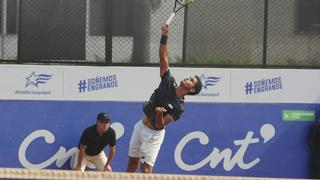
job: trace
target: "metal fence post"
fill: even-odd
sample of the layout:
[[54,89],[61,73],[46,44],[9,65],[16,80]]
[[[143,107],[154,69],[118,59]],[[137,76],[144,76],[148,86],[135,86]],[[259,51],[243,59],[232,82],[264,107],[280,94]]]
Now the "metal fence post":
[[183,65],[186,64],[186,48],[187,48],[186,46],[187,42],[186,44],[187,39],[186,41],[187,36],[188,20],[188,6],[186,6],[184,12],[184,18],[183,33],[183,40],[182,55],[182,62],[181,62]]
[[105,64],[111,64],[112,62],[112,38],[113,34],[112,19],[112,14],[113,0],[107,0],[106,3],[106,12],[105,10],[106,16],[106,20],[105,25],[106,23],[105,34]]
[[267,43],[268,39],[268,10],[269,0],[264,0],[264,21],[263,38],[263,60],[262,58],[263,62],[263,67],[266,68],[267,64],[267,49],[268,41]]

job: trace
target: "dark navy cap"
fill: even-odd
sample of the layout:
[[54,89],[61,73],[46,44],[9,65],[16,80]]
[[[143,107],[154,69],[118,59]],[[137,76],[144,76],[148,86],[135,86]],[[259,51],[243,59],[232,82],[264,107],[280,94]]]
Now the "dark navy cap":
[[108,113],[106,112],[102,112],[97,115],[97,120],[103,122],[109,122],[110,121],[110,117]]

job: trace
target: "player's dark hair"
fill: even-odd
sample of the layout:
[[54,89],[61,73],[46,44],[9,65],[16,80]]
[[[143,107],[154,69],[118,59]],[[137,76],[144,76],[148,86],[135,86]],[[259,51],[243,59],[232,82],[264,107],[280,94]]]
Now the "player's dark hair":
[[188,95],[195,95],[199,94],[201,90],[203,85],[202,84],[201,80],[196,74],[195,78],[197,79],[197,83],[195,84],[193,88],[196,90],[193,92],[189,92]]

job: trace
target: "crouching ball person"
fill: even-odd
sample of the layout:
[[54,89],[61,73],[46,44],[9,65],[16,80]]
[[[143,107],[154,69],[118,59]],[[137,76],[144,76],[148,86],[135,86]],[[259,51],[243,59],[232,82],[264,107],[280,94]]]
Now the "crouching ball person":
[[[95,166],[97,171],[106,171],[111,172],[112,170],[111,165],[111,161],[115,155],[115,151],[116,137],[115,131],[110,125],[110,119],[108,113],[104,112],[100,112],[97,116],[96,124],[92,125],[84,130],[80,139],[79,145],[79,149],[78,162],[74,170],[79,170],[84,171],[86,167],[88,162],[91,162]],[[109,153],[107,158],[104,152],[104,148],[109,144]]]
[[129,160],[127,168],[127,172],[135,172],[141,163],[141,172],[148,173],[152,173],[155,162],[165,135],[165,126],[172,122],[177,121],[184,110],[184,97],[187,95],[196,95],[202,90],[202,84],[200,78],[197,76],[190,76],[181,81],[178,87],[175,80],[171,75],[169,68],[167,44],[168,32],[168,25],[164,25],[162,28],[162,33],[159,52],[160,66],[160,73],[161,81],[158,87],[151,96],[148,102],[145,103],[143,109],[145,115],[143,117],[135,126],[131,137],[129,151]]

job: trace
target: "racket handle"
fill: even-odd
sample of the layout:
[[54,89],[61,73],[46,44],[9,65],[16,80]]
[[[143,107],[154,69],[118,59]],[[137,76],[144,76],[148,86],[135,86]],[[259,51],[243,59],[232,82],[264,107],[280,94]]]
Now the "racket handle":
[[165,24],[168,25],[170,24],[173,19],[175,15],[174,11],[167,20]]

